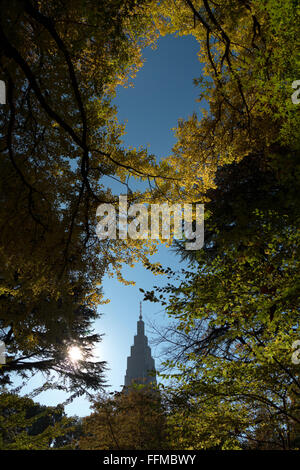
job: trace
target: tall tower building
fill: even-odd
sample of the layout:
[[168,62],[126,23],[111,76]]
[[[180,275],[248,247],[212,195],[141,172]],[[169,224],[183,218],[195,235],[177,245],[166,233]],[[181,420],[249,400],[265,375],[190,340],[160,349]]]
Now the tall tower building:
[[139,319],[137,323],[137,335],[134,336],[134,343],[131,347],[131,353],[127,360],[127,368],[125,378],[125,387],[130,386],[133,382],[139,384],[156,384],[155,367],[154,360],[151,355],[151,350],[148,344],[148,340],[144,330],[144,322],[142,319],[142,304],[140,301],[140,312]]

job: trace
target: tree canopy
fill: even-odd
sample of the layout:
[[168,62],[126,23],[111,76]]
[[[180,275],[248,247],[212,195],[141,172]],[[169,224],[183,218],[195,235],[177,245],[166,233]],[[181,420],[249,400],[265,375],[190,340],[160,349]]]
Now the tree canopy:
[[130,450],[164,449],[166,445],[167,439],[165,422],[166,420],[164,407],[158,392],[144,386],[136,386],[123,391],[110,394],[110,396],[100,396],[95,399],[92,406],[93,410],[92,414],[84,419],[82,425],[82,433],[79,446],[82,450]]
[[[173,323],[163,335],[169,343],[163,376],[174,379],[179,396],[191,407],[178,408],[178,419],[187,430],[182,434],[184,445],[194,448],[230,448],[249,447],[281,449],[299,448],[299,366],[292,361],[293,343],[299,336],[299,110],[291,98],[293,91],[292,83],[299,77],[299,2],[249,2],[223,1],[218,3],[206,1],[196,2],[184,1],[171,6],[166,3],[159,4],[158,8],[168,19],[161,21],[163,31],[195,35],[201,44],[200,61],[204,61],[206,78],[196,79],[209,106],[200,119],[195,115],[186,121],[180,121],[177,130],[177,142],[170,160],[179,172],[185,172],[184,189],[191,199],[205,202],[205,241],[203,250],[188,253],[179,241],[177,251],[192,264],[182,272],[179,287],[172,281],[165,287],[146,293],[145,299],[157,301],[162,297]],[[167,268],[166,274],[173,279],[177,275]]]
[[[92,333],[92,322],[97,316],[96,308],[103,300],[101,281],[105,270],[115,271],[121,280],[121,268],[123,261],[131,265],[138,259],[144,260],[150,248],[137,241],[111,240],[98,241],[95,230],[97,206],[103,202],[115,203],[117,199],[103,178],[119,179],[127,191],[126,178],[131,175],[146,178],[157,174],[153,158],[143,149],[124,149],[121,142],[124,126],[117,124],[116,109],[111,103],[117,84],[126,85],[142,65],[141,49],[155,40],[155,33],[148,28],[147,15],[141,15],[139,2],[108,1],[104,2],[89,1],[37,2],[18,0],[4,3],[0,27],[1,43],[1,78],[6,84],[7,105],[1,105],[1,178],[1,207],[0,211],[1,231],[1,288],[0,339],[6,343],[7,361],[1,368],[1,383],[8,383],[12,372],[25,376],[38,370],[51,373],[58,378],[58,382],[50,380],[44,386],[49,387],[56,383],[76,393],[81,393],[86,385],[96,390],[103,385],[104,361],[96,363],[91,361],[91,349],[101,336]],[[79,344],[83,347],[84,357],[80,370],[70,366],[66,360],[67,345]],[[134,200],[140,196],[133,191],[129,199]]]
[[49,407],[43,406],[26,397],[20,397],[15,394],[7,393],[3,393],[0,397],[0,450],[43,450],[64,447],[66,450],[67,446],[72,447],[71,443],[75,444],[76,438],[80,433],[80,424],[78,418],[67,418],[64,412],[63,407],[59,406],[55,407]]
[[[291,359],[293,341],[299,339],[299,135],[300,123],[299,102],[291,97],[300,78],[299,45],[299,2],[295,0],[174,0],[53,1],[6,0],[1,4],[5,14],[0,21],[0,78],[6,84],[6,105],[0,105],[1,264],[0,281],[0,336],[7,348],[7,362],[0,365],[0,384],[11,384],[15,372],[24,380],[37,371],[45,372],[46,380],[38,391],[56,387],[69,392],[72,397],[104,387],[105,361],[93,362],[92,349],[101,336],[93,333],[92,323],[97,317],[97,307],[104,301],[101,283],[104,272],[115,272],[120,280],[122,263],[133,265],[138,259],[152,269],[147,257],[155,250],[151,240],[98,240],[95,229],[98,204],[119,202],[106,180],[118,181],[131,202],[205,203],[205,243],[202,250],[191,253],[178,241],[177,252],[192,264],[182,272],[180,286],[170,283],[163,289],[146,293],[145,298],[157,301],[160,294],[174,323],[169,329],[173,346],[166,359],[167,376],[173,376],[175,397],[167,421],[173,430],[174,440],[180,448],[299,448],[299,371]],[[172,155],[159,162],[143,148],[123,148],[124,126],[118,123],[112,101],[118,85],[128,86],[143,63],[142,50],[165,34],[193,35],[199,43],[199,58],[204,74],[195,78],[203,113],[179,121]],[[131,398],[122,394],[96,406],[86,425],[97,423],[101,445],[114,448],[112,431],[102,425],[106,411],[111,413],[126,447],[123,402]],[[80,346],[83,358],[75,365],[68,356],[69,346]],[[129,186],[131,176],[148,183],[148,189],[142,193]],[[155,413],[144,418],[150,426]],[[137,449],[144,446],[131,435]],[[172,278],[174,273],[168,268],[164,271]],[[131,408],[134,419],[139,408]]]

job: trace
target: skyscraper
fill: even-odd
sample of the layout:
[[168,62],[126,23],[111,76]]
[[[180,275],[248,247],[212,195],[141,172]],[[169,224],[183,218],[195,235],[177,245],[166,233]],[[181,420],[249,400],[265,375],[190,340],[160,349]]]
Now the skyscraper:
[[145,331],[144,322],[142,319],[142,303],[140,303],[140,312],[139,319],[137,323],[137,335],[134,336],[134,343],[131,347],[131,353],[127,360],[127,368],[125,378],[125,387],[129,387],[132,383],[149,385],[150,384],[156,384],[155,367],[154,360],[151,355],[151,351]]

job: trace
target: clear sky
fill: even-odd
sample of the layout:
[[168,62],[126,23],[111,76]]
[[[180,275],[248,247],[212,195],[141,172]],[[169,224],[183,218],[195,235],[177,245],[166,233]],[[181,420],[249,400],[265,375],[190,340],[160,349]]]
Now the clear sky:
[[[197,55],[199,47],[194,37],[182,37],[168,36],[160,39],[156,51],[148,47],[144,53],[146,62],[134,81],[134,88],[126,88],[118,87],[115,103],[118,108],[119,122],[127,122],[124,145],[137,147],[149,145],[149,151],[159,158],[170,155],[175,140],[172,129],[176,126],[178,118],[186,118],[194,112],[199,113],[199,103],[196,102],[199,92],[193,84],[193,78],[201,76],[201,67]],[[109,304],[102,305],[98,310],[103,314],[95,324],[95,331],[100,334],[105,333],[102,343],[97,348],[98,359],[107,361],[109,369],[106,375],[110,391],[119,390],[123,384],[127,360],[136,330],[139,311],[139,302],[143,298],[138,288],[152,289],[154,285],[163,285],[167,280],[162,276],[155,276],[138,264],[135,268],[123,267],[125,277],[136,282],[136,286],[123,286],[115,279],[105,278],[103,284],[105,297],[111,300]],[[143,315],[147,333],[150,322],[164,324],[167,320],[160,304],[145,302],[143,306]],[[178,258],[163,245],[152,259],[172,268],[181,268]],[[82,416],[89,414],[89,402],[80,397],[65,408],[68,414]],[[34,398],[41,403],[53,406],[64,400],[66,395],[58,392],[46,392]],[[160,361],[158,349],[152,347],[152,353],[158,370]],[[39,383],[37,378],[31,382],[31,386]],[[151,344],[151,335],[147,334],[149,339]],[[120,186],[120,192],[125,190]]]

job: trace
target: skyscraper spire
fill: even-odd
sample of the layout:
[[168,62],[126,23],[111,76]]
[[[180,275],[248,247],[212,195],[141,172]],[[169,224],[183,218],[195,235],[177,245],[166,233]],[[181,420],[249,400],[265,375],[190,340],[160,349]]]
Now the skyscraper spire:
[[134,343],[131,347],[131,353],[127,360],[127,367],[125,379],[125,387],[131,386],[132,382],[148,385],[151,384],[156,384],[155,365],[154,359],[152,357],[147,337],[144,331],[144,322],[142,319],[142,302],[140,302],[140,310],[139,319],[137,322],[137,333],[134,337]]

